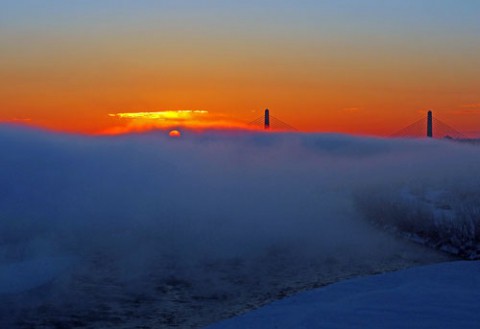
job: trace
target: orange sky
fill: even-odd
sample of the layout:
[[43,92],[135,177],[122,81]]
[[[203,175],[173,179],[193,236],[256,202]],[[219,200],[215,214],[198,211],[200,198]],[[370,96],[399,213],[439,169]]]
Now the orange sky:
[[[273,115],[302,131],[330,131],[359,134],[389,135],[423,116],[428,109],[433,109],[435,115],[461,131],[480,136],[480,43],[477,35],[454,30],[450,35],[435,30],[432,22],[425,23],[418,17],[417,27],[411,29],[400,22],[383,23],[386,31],[341,16],[327,30],[319,29],[314,25],[316,12],[309,18],[306,10],[300,12],[286,25],[279,24],[288,14],[254,29],[241,21],[232,23],[224,19],[214,21],[199,14],[189,18],[195,21],[182,29],[176,22],[158,23],[154,20],[143,21],[140,26],[130,22],[99,26],[102,17],[96,17],[91,28],[59,20],[55,26],[49,26],[38,18],[0,30],[0,121],[26,123],[63,131],[94,133],[128,130],[133,121],[110,115],[117,113],[203,110],[215,125],[237,126],[261,116],[265,108],[270,108]],[[298,26],[308,18],[312,25]],[[193,119],[181,123],[198,125]],[[186,14],[181,9],[177,12],[178,18]],[[225,8],[225,16],[235,15]]]

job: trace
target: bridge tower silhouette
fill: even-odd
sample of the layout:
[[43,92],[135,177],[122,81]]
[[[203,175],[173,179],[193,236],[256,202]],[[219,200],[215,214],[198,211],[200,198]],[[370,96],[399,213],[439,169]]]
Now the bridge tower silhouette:
[[270,114],[269,109],[267,109],[265,110],[264,119],[264,128],[265,130],[269,130],[270,128]]
[[432,138],[443,138],[462,139],[466,139],[466,136],[454,128],[450,126],[442,121],[433,116],[433,112],[429,110],[426,117],[422,118],[421,119],[402,129],[391,135],[391,137],[408,138],[419,138],[423,137]]
[[433,138],[433,115],[432,111],[428,111],[427,116],[427,137],[429,138]]
[[254,120],[249,123],[249,125],[259,127],[257,128],[262,128],[267,131],[269,130],[286,131],[297,131],[297,129],[277,118],[271,115],[269,109],[266,109],[263,115]]

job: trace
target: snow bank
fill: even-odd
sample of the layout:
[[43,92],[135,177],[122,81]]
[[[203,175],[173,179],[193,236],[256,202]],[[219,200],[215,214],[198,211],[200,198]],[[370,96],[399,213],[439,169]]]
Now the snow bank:
[[357,208],[367,220],[387,231],[389,231],[416,242],[460,256],[465,259],[480,259],[480,192],[477,185],[466,184],[464,180],[449,183],[445,182],[441,185],[431,183],[413,186],[403,185],[395,190],[390,186],[377,186],[368,191],[363,190],[355,197]]
[[480,262],[455,262],[414,268],[398,272],[344,281],[327,287],[304,293],[271,304],[265,307],[230,320],[206,327],[210,329],[276,329],[289,328],[303,329],[382,328],[433,328],[440,329],[463,328],[478,328],[480,321]]

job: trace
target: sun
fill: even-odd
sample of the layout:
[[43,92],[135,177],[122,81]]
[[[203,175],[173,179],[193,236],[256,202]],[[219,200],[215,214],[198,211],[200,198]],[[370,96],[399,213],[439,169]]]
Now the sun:
[[173,138],[177,138],[181,137],[181,134],[179,130],[173,130],[169,132],[169,136]]

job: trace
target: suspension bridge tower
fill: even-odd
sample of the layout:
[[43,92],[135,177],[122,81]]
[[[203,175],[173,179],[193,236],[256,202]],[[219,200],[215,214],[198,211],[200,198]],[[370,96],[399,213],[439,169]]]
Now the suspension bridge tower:
[[265,113],[248,124],[254,126],[255,126],[259,129],[263,129],[266,131],[296,131],[298,130],[291,126],[270,114],[270,110],[268,108],[263,112]]
[[[410,125],[390,136],[394,137],[415,138],[437,138],[460,139],[466,139],[465,135],[433,116],[433,112],[429,110],[426,117],[424,117]],[[426,135],[425,132],[425,126],[426,128]]]
[[433,136],[433,115],[432,111],[428,111],[427,118],[427,136],[428,138],[432,138]]
[[265,110],[264,119],[264,128],[265,130],[269,130],[270,128],[270,113],[269,109],[267,109]]

